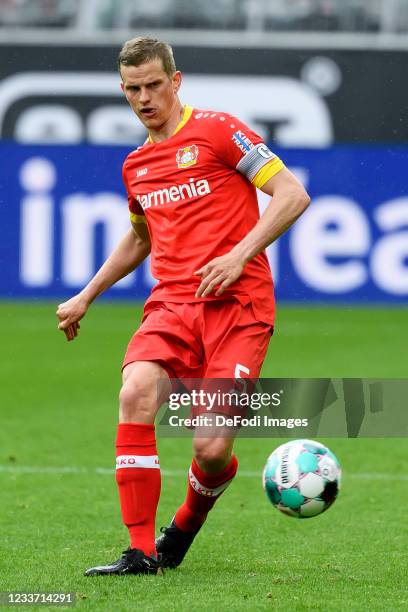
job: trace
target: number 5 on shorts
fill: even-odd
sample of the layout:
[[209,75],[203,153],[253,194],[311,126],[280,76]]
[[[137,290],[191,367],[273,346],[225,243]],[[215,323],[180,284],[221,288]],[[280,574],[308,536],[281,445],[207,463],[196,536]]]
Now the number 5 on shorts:
[[250,371],[248,368],[241,364],[237,363],[235,367],[234,376],[235,379],[241,379],[243,378],[242,374],[250,375]]

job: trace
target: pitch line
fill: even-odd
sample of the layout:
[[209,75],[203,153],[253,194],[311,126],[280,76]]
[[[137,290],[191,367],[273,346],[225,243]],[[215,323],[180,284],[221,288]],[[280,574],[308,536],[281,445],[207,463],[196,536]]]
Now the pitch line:
[[[29,466],[7,465],[0,465],[0,473],[21,474],[41,474],[60,475],[64,474],[107,475],[111,476],[115,473],[114,469],[101,467],[91,468],[71,466]],[[408,481],[408,475],[404,474],[399,475],[383,473],[347,473],[343,473],[344,478],[348,478],[362,480],[378,480],[401,481]],[[187,470],[161,469],[162,476],[177,477],[187,477]],[[262,471],[244,470],[238,470],[238,476],[245,478],[261,478]]]

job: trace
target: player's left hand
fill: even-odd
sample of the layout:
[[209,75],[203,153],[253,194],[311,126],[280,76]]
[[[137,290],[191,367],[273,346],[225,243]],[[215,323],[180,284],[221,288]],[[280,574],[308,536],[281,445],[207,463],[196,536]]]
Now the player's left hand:
[[205,297],[212,293],[217,286],[218,288],[215,292],[215,296],[219,296],[223,294],[226,288],[236,281],[242,273],[244,265],[240,257],[231,253],[226,254],[213,259],[194,273],[195,274],[202,277],[202,281],[196,292],[196,297]]

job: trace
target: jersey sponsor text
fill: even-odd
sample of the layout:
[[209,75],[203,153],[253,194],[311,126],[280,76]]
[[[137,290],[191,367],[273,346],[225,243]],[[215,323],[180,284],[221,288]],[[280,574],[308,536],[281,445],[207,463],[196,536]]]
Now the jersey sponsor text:
[[184,183],[179,185],[175,185],[145,194],[136,196],[136,199],[144,210],[153,206],[163,205],[200,196],[204,196],[212,192],[210,186],[206,179],[201,179],[195,180],[191,177],[188,183]]

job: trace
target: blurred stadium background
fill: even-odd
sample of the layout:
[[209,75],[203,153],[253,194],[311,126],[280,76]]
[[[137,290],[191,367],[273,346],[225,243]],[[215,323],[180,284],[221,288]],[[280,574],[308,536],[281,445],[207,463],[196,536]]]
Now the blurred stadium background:
[[391,32],[396,33],[406,32],[408,25],[408,8],[405,0],[312,0],[217,0],[211,4],[195,0],[158,0],[152,2],[142,0],[2,0],[0,18],[3,27],[51,27],[77,30],[83,33],[87,30],[137,29],[143,27],[173,28],[179,30],[186,28],[229,31],[279,31]]
[[[143,140],[143,131],[122,98],[115,63],[118,50],[125,39],[148,32],[174,44],[177,64],[186,76],[181,99],[200,108],[221,109],[235,114],[259,131],[303,181],[313,197],[314,204],[293,230],[268,250],[280,300],[299,302],[406,303],[408,292],[408,203],[405,178],[408,107],[405,97],[408,15],[408,0],[220,0],[210,3],[188,0],[2,0],[0,7],[0,74],[1,226],[5,233],[1,246],[4,267],[0,282],[0,298],[68,296],[84,285],[127,227],[126,199],[119,172],[125,155]],[[109,292],[112,298],[144,298],[153,283],[146,265]]]
[[[292,229],[268,250],[277,288],[279,324],[262,374],[273,377],[406,377],[408,262],[407,124],[408,0],[0,0],[0,335],[2,340],[0,458],[3,552],[0,569],[5,589],[76,591],[83,608],[127,610],[142,598],[146,609],[212,609],[214,593],[225,609],[313,609],[318,610],[371,609],[407,609],[406,570],[406,440],[327,440],[345,468],[345,487],[340,501],[315,524],[283,523],[266,502],[259,483],[263,463],[278,440],[239,439],[240,476],[209,521],[213,536],[200,538],[187,564],[161,582],[144,582],[142,591],[131,582],[90,583],[80,576],[85,564],[113,560],[126,540],[125,529],[121,529],[114,480],[111,476],[120,359],[141,315],[141,305],[153,283],[147,264],[119,284],[91,310],[76,342],[66,346],[56,330],[55,305],[82,288],[129,225],[126,198],[120,170],[126,154],[144,140],[144,133],[121,96],[115,58],[124,40],[147,33],[173,43],[177,65],[185,74],[181,100],[198,108],[231,111],[258,131],[305,184],[314,202]],[[184,493],[191,441],[160,438],[159,445],[165,478],[157,525],[165,525]],[[342,422],[332,436],[341,436],[347,429]]]

